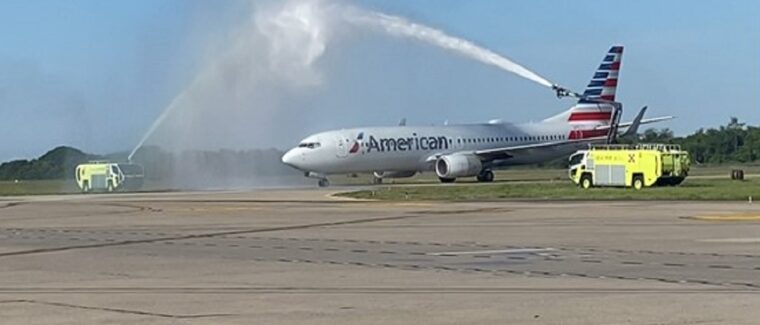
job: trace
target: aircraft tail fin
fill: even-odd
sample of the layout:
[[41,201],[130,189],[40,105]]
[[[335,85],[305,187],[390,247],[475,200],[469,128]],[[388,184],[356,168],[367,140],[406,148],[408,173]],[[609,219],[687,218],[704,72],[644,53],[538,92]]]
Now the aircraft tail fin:
[[601,102],[597,100],[608,101],[615,101],[616,90],[618,83],[618,78],[622,60],[623,46],[619,45],[613,45],[605,55],[597,70],[596,70],[583,94],[585,97],[580,99],[575,106],[564,112],[546,119],[547,122],[567,122],[571,124],[609,124],[614,110],[613,104]]
[[579,104],[588,103],[593,103],[593,99],[598,99],[610,101],[615,101],[615,97],[620,69],[622,60],[622,56],[624,47],[620,45],[613,45],[606,54],[602,62],[594,74],[583,94],[587,98],[592,100],[583,99],[579,100]]

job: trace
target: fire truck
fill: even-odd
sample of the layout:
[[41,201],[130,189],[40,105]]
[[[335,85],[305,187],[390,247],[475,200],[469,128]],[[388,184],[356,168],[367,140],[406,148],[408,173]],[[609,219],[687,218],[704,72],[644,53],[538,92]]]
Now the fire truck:
[[140,165],[128,163],[114,163],[106,161],[93,161],[76,166],[75,179],[80,190],[84,193],[98,191],[113,192],[119,190],[126,190],[131,191],[140,189],[142,187],[144,175],[143,169]]
[[680,146],[669,144],[639,144],[635,145],[595,145],[586,150],[580,150],[569,157],[569,176],[571,180],[582,188],[587,189],[593,187],[630,187],[639,190],[645,187],[669,185],[673,186],[681,184],[688,175],[690,164],[688,152],[681,150]]

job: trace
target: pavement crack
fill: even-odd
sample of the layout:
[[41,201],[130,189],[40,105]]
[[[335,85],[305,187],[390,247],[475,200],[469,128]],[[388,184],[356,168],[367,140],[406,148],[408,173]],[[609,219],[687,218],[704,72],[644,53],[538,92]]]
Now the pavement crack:
[[398,216],[348,220],[308,224],[252,229],[216,232],[155,238],[104,243],[75,245],[71,246],[33,249],[0,253],[0,258],[5,257],[29,255],[34,254],[58,252],[82,249],[87,249],[130,245],[194,239],[219,237],[226,236],[246,234],[306,229],[360,224],[378,222],[399,220],[422,217],[414,215],[402,215]]
[[17,299],[13,300],[2,300],[0,303],[23,303],[68,308],[87,310],[101,311],[135,315],[159,317],[163,318],[184,319],[219,317],[232,316],[235,314],[173,314],[152,312],[137,310],[103,307],[81,305],[65,303],[44,301],[29,299]]

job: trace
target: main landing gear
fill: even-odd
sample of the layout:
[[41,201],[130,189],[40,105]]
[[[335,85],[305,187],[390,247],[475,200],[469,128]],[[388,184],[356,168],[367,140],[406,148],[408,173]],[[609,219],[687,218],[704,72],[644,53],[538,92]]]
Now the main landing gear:
[[[477,175],[476,176],[477,181],[480,182],[491,182],[494,180],[494,176],[493,172],[489,169],[484,169]],[[449,178],[439,177],[440,182],[443,183],[451,183],[455,182],[456,178]]]
[[488,169],[484,169],[480,174],[476,176],[477,181],[480,182],[492,182],[494,179],[494,175],[492,171]]

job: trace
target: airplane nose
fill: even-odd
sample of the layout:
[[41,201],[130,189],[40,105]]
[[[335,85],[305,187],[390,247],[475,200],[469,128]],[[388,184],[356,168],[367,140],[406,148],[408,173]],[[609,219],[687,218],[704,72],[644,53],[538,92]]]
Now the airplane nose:
[[282,156],[281,160],[284,164],[297,168],[296,163],[297,154],[294,149],[291,149]]

